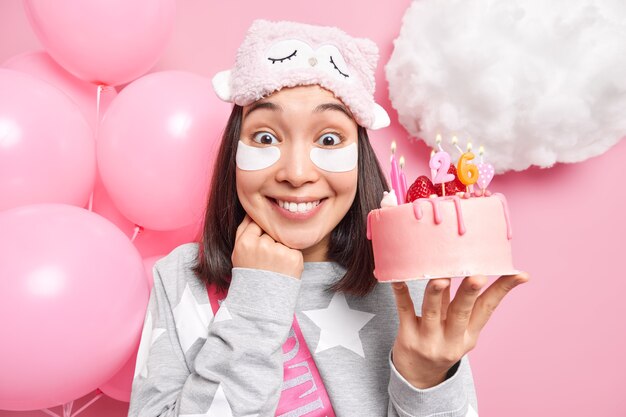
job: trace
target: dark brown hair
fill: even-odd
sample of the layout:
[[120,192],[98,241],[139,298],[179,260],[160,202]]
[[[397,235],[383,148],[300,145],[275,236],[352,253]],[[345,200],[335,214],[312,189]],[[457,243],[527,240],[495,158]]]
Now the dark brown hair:
[[[236,148],[240,135],[243,116],[243,108],[235,104],[226,127],[215,163],[210,191],[205,212],[204,224],[194,271],[199,278],[206,283],[215,285],[220,290],[228,289],[232,265],[231,258],[235,240],[235,231],[246,214],[238,198],[236,188],[235,164]],[[337,226],[332,230],[327,256],[329,260],[334,261],[347,269],[345,275],[330,287],[330,291],[339,291],[360,296],[366,295],[374,288],[376,281],[373,275],[374,263],[371,243],[366,236],[367,213],[378,206],[384,190],[388,189],[387,183],[374,152],[370,144],[366,129],[358,126],[358,178],[355,198],[349,210]]]

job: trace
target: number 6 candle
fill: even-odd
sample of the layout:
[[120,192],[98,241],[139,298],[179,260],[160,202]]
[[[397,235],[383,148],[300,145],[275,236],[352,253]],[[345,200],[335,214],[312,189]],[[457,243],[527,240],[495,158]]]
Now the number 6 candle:
[[475,157],[471,150],[472,148],[471,143],[468,143],[467,148],[468,152],[462,154],[459,160],[457,169],[457,173],[460,181],[468,187],[467,191],[471,193],[473,190],[473,184],[477,182],[478,178],[478,168],[473,164],[469,163],[469,161],[474,159]]

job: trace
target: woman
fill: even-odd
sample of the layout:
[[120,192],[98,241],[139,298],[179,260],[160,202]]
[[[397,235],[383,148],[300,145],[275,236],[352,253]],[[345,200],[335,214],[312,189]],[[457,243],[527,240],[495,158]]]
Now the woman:
[[[377,207],[387,185],[371,147],[366,129],[383,127],[389,123],[385,111],[373,101],[373,77],[378,50],[370,41],[352,38],[337,29],[286,22],[255,21],[238,51],[236,67],[213,78],[219,97],[236,103],[225,131],[216,165],[201,244],[185,244],[155,264],[154,282],[135,373],[129,416],[274,416],[404,416],[421,415],[454,416],[476,415],[476,401],[470,368],[465,354],[475,345],[478,334],[501,299],[515,285],[529,279],[526,275],[501,277],[479,296],[487,278],[476,275],[465,279],[451,302],[448,279],[382,285],[375,281],[371,246],[365,235],[366,213]],[[417,317],[413,305],[421,305],[422,317]]]

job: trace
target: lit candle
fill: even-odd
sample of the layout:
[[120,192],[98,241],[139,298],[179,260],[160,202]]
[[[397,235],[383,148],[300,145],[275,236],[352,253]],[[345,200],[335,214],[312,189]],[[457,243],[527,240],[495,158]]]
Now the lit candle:
[[443,151],[442,144],[441,146],[442,139],[441,134],[438,133],[436,136],[436,143],[439,150],[439,151]]
[[398,200],[398,204],[404,204],[404,199],[402,195],[401,196],[400,179],[399,170],[397,162],[395,158],[396,143],[392,140],[391,149],[391,165],[390,178],[392,187],[394,190]]
[[[436,150],[434,149],[432,149],[430,155],[430,160],[428,161],[432,161],[433,158],[436,153]],[[436,177],[436,169],[431,168],[431,179]],[[430,167],[430,162],[429,165]]]
[[463,154],[463,150],[458,146],[458,140],[457,136],[453,136],[452,141],[452,145],[458,150],[461,155]]
[[478,178],[478,169],[475,164],[468,163],[475,158],[474,154],[471,152],[472,148],[471,142],[468,142],[467,147],[467,152],[462,154],[459,160],[458,164],[457,173],[460,181],[468,187],[468,192],[471,193],[473,192],[473,184],[477,182]]
[[405,201],[408,187],[407,186],[407,182],[405,174],[403,170],[405,164],[405,160],[403,156],[401,156],[399,160],[400,172],[400,181],[401,193],[401,197],[402,205]]
[[484,147],[480,146],[479,152],[480,158],[480,162],[477,166],[478,170],[478,178],[477,183],[480,188],[480,191],[476,191],[476,195],[482,195],[487,196],[491,195],[487,188],[494,176],[495,172],[493,165],[489,163],[484,163],[483,157],[484,151]]
[[433,154],[431,154],[431,158],[429,162],[429,167],[431,168],[431,172],[432,180],[433,184],[441,184],[442,190],[442,195],[445,196],[445,183],[449,182],[454,180],[454,175],[447,172],[451,164],[450,155],[444,151],[440,151]]

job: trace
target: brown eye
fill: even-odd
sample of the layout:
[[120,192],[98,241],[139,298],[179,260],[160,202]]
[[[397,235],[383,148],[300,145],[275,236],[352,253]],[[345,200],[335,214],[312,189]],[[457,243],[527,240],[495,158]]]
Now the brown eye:
[[342,142],[341,141],[340,137],[336,134],[332,133],[328,133],[323,135],[318,139],[317,143],[320,145],[330,147],[328,146],[333,146],[338,144]]
[[270,145],[278,143],[278,141],[275,136],[267,132],[260,132],[256,134],[255,134],[253,138],[254,142],[266,145]]

